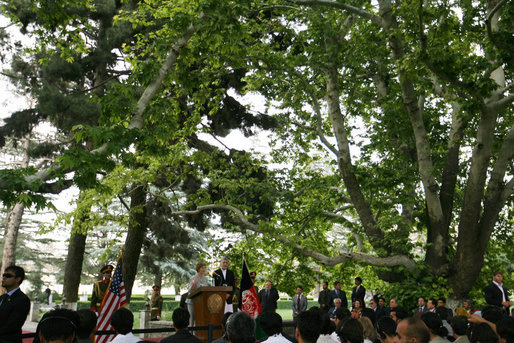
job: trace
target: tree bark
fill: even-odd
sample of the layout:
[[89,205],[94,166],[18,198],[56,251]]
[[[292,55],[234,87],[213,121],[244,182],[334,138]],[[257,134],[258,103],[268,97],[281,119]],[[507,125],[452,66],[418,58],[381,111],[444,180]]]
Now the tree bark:
[[70,238],[64,273],[63,294],[66,298],[66,303],[74,303],[78,301],[78,294],[82,270],[87,235],[72,231]]
[[143,239],[145,235],[147,226],[146,223],[146,200],[147,192],[146,185],[136,183],[131,186],[131,202],[130,207],[128,232],[125,243],[125,247],[123,257],[123,274],[127,300],[127,302],[130,302],[131,294],[137,271],[138,262],[142,247]]

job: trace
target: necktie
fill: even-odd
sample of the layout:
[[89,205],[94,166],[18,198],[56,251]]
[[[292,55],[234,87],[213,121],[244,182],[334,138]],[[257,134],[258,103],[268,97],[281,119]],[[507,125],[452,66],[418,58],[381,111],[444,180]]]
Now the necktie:
[[8,294],[6,293],[1,296],[0,297],[0,308],[4,302],[8,297]]
[[299,313],[300,311],[300,294],[297,299],[297,307]]

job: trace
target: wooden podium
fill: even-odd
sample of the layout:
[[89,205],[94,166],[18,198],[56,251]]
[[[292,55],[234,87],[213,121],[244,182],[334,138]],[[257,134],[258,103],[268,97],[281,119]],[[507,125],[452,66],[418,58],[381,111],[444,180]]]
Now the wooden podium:
[[[195,326],[206,326],[210,324],[220,326],[224,313],[226,298],[226,293],[232,291],[232,286],[214,286],[212,287],[201,287],[187,296],[193,300],[195,321]],[[207,342],[208,334],[208,330],[197,330],[195,333],[197,337],[201,339],[205,342]],[[214,330],[213,335],[213,339],[221,338],[223,332],[220,330]]]

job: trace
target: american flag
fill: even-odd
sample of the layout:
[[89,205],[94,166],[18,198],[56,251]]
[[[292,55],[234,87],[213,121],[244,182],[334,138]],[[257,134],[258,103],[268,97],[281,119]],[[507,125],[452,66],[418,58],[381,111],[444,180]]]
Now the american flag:
[[[122,274],[122,258],[120,254],[115,272],[108,289],[104,295],[97,320],[97,331],[108,330],[113,330],[110,322],[112,314],[118,309],[126,305],[126,297],[124,284]],[[96,340],[97,343],[103,343],[110,342],[116,335],[97,335]]]

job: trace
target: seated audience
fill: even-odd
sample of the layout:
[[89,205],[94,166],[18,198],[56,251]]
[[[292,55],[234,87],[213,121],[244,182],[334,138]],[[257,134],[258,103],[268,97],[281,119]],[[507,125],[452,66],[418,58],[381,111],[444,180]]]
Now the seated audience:
[[76,337],[77,329],[80,323],[80,318],[76,312],[68,309],[56,309],[44,314],[37,327],[34,342],[47,343],[53,342],[66,343],[74,342]]
[[344,322],[340,331],[338,332],[341,343],[364,343],[363,328],[360,322],[357,319],[351,318]]
[[378,340],[382,343],[393,343],[396,335],[396,327],[397,327],[396,323],[392,318],[388,317],[382,317],[377,320],[375,327]]
[[486,323],[480,322],[482,323],[476,323],[472,325],[470,336],[469,334],[469,339],[471,343],[499,343],[499,338],[495,331],[491,327],[491,326]]
[[283,323],[282,318],[278,313],[271,311],[266,311],[261,313],[260,318],[260,324],[261,328],[268,337],[260,341],[262,342],[271,343],[290,343],[291,341],[282,334],[282,327]]
[[450,320],[450,324],[452,328],[455,339],[454,343],[469,343],[469,339],[467,336],[467,331],[469,322],[468,321],[467,317],[464,315],[456,315]]
[[396,343],[428,343],[430,340],[430,331],[421,319],[413,317],[408,318],[400,321],[397,326],[396,331]]
[[329,313],[322,313],[321,316],[321,324],[322,322],[320,335],[317,341],[317,343],[339,343],[339,340],[337,338],[337,334],[333,335],[335,333],[336,327],[335,323],[330,318],[328,314]]
[[223,316],[221,322],[222,333],[223,333],[222,337],[219,338],[213,341],[213,343],[225,343],[227,342],[226,335],[226,323],[232,312],[226,312]]
[[503,317],[497,324],[497,332],[500,338],[500,343],[514,343],[514,318],[510,317]]
[[227,323],[227,341],[231,343],[255,343],[255,322],[253,318],[245,312],[238,312],[233,314],[228,318]]
[[77,343],[94,343],[95,339],[95,334],[97,322],[97,317],[95,312],[89,309],[78,309],[77,313],[80,319],[80,324],[77,329]]
[[438,315],[442,322],[444,327],[447,329],[448,333],[447,338],[452,341],[451,336],[453,339],[453,331],[451,327],[451,326],[447,320],[448,318],[448,312],[446,307],[441,306],[437,306],[436,309],[435,313]]
[[425,324],[429,330],[430,336],[430,343],[446,343],[450,342],[446,339],[448,333],[447,329],[443,325],[442,321],[436,313],[426,312],[421,317],[421,319]]
[[188,327],[190,320],[190,315],[187,309],[180,307],[173,311],[172,316],[173,325],[176,331],[175,334],[169,336],[162,340],[161,343],[201,343],[202,341],[188,331]]
[[364,343],[371,343],[375,340],[374,333],[374,328],[372,323],[370,319],[366,317],[360,317],[362,318],[358,318],[358,319],[362,326],[363,330]]
[[118,335],[110,343],[134,343],[142,341],[140,338],[133,335],[132,330],[133,325],[134,317],[132,313],[129,309],[122,307],[117,310],[112,314],[111,319],[111,325]]
[[390,316],[397,324],[402,320],[408,317],[409,317],[409,315],[406,309],[398,306],[394,308],[391,308],[390,312]]
[[295,337],[299,343],[316,343],[321,333],[322,319],[319,311],[306,311],[300,313],[297,318]]

